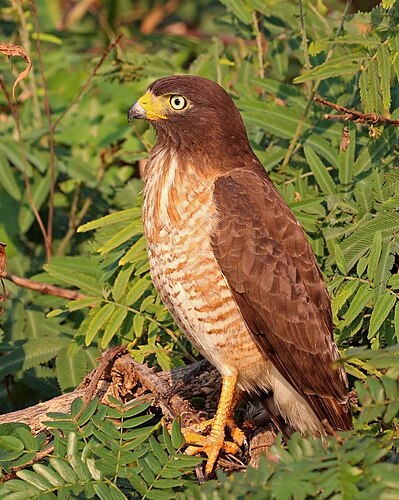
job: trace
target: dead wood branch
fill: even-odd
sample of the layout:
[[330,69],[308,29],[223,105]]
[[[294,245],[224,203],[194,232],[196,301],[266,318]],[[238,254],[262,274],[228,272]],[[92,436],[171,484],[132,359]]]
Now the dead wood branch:
[[399,126],[399,120],[394,120],[378,115],[374,113],[366,113],[360,112],[356,110],[352,110],[336,104],[325,99],[321,97],[314,97],[314,101],[323,105],[331,108],[343,114],[326,114],[322,117],[325,119],[335,120],[352,121],[358,123],[366,123],[370,125],[388,125]]
[[42,421],[48,420],[47,413],[52,412],[68,412],[74,399],[78,397],[84,397],[85,389],[77,389],[70,393],[62,395],[47,401],[28,408],[5,414],[0,415],[0,424],[16,422],[24,423],[30,426],[31,429],[34,434],[41,432],[46,428]]
[[[107,402],[107,395],[110,394],[124,402],[136,399],[153,401],[153,405],[159,407],[169,420],[179,416],[189,425],[190,422],[199,421],[199,412],[192,409],[185,397],[205,396],[217,394],[220,386],[219,376],[214,368],[205,361],[200,362],[168,372],[161,372],[157,373],[152,369],[133,360],[123,347],[114,347],[104,353],[97,368],[90,373],[77,389],[48,401],[25,409],[6,414],[0,416],[0,423],[23,422],[30,426],[35,434],[47,429],[43,422],[48,420],[47,413],[52,412],[69,412],[71,404],[75,398],[80,397],[88,404],[94,397],[98,397],[102,402]],[[212,408],[204,407],[205,412],[212,412]]]

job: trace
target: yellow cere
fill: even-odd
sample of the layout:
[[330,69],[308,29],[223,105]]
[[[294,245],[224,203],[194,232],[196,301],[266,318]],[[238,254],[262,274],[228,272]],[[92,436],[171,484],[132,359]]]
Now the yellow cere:
[[143,109],[145,110],[147,119],[151,120],[164,119],[168,119],[167,112],[169,108],[169,100],[168,96],[156,96],[150,92],[146,92],[143,96],[139,98],[138,102]]

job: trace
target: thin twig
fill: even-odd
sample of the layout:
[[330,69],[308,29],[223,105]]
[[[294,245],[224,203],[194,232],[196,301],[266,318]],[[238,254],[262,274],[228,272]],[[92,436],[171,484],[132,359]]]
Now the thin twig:
[[[308,49],[308,43],[305,25],[303,7],[302,0],[299,0],[299,5],[301,33],[302,42],[304,57],[304,67],[305,71],[309,71],[311,66],[310,65],[310,61]],[[312,89],[311,82],[307,80],[308,100],[312,93]]]
[[43,62],[40,37],[40,31],[37,8],[34,0],[30,1],[33,16],[36,36],[37,55],[39,63],[39,69],[43,85],[44,95],[44,108],[47,119],[49,134],[50,160],[50,175],[49,198],[48,208],[47,231],[48,248],[47,259],[48,263],[51,259],[52,254],[53,234],[54,208],[55,185],[56,177],[55,158],[54,129],[52,121],[52,117],[48,93],[48,89]]
[[88,297],[77,291],[66,289],[56,286],[48,284],[35,281],[17,276],[5,271],[0,274],[0,278],[3,278],[12,282],[18,286],[32,290],[34,290],[47,295],[51,295],[64,298],[68,300],[76,300],[86,298]]
[[[12,0],[12,5],[16,10],[18,14],[20,27],[19,31],[21,38],[22,43],[28,55],[31,56],[31,47],[30,36],[25,15],[21,4],[21,0]],[[42,118],[38,95],[38,91],[36,81],[36,77],[34,68],[32,67],[30,71],[30,83],[32,102],[32,107],[33,115],[35,119],[35,124],[37,125],[38,129],[42,122]]]
[[16,467],[12,467],[11,472],[2,475],[0,479],[0,483],[5,483],[10,480],[19,478],[17,477],[16,472],[23,470],[41,461],[48,456],[53,453],[54,449],[54,445],[51,445],[36,453],[35,457],[31,460],[24,464]]
[[264,51],[260,19],[260,15],[258,11],[254,10],[252,13],[252,17],[255,30],[256,38],[257,50],[259,69],[259,74],[260,78],[265,78],[264,55]]
[[336,115],[332,114],[326,114],[322,117],[325,119],[340,120],[349,121],[353,121],[357,123],[368,123],[374,125],[390,125],[399,126],[399,120],[394,120],[378,115],[374,113],[365,113],[355,110],[344,107],[329,101],[321,97],[315,96],[314,101],[323,105],[330,107],[335,110],[343,114]]
[[23,175],[27,199],[37,221],[43,236],[47,257],[49,254],[49,249],[47,233],[45,226],[38,210],[33,199],[30,182],[27,173],[26,164],[27,166],[27,160],[23,144],[19,115],[17,107],[14,104],[8,91],[2,76],[0,74],[0,86],[6,98],[7,103],[15,121],[18,141],[23,167],[22,175]]
[[175,12],[181,0],[169,0],[165,3],[161,3],[155,2],[155,5],[150,11],[147,15],[145,15],[141,22],[140,28],[140,32],[147,35],[153,33],[159,25],[163,22],[165,18],[169,16]]
[[[369,285],[371,288],[373,285],[372,281],[366,279],[350,276],[346,276],[343,278],[347,281],[356,281],[360,283]],[[396,297],[399,301],[399,293],[397,292],[396,292],[390,288],[385,289],[392,295]]]
[[[286,185],[288,185],[296,182],[300,179],[305,179],[303,178],[314,176],[314,172],[310,171],[285,181],[281,184]],[[333,167],[326,167],[327,172],[328,171],[332,171],[333,169]]]
[[97,174],[97,183],[93,188],[90,195],[86,197],[80,210],[78,212],[77,208],[79,199],[80,188],[75,190],[74,199],[73,197],[69,218],[68,229],[64,236],[60,242],[56,252],[56,256],[63,256],[66,247],[76,232],[76,228],[79,226],[89,210],[93,202],[96,191],[99,187],[104,177],[107,165],[105,162],[101,162],[101,164]]
[[123,35],[119,35],[115,40],[115,41],[108,45],[106,49],[102,54],[100,59],[89,76],[84,85],[83,85],[78,93],[68,106],[59,116],[53,123],[54,132],[60,122],[64,117],[71,109],[75,104],[77,104],[90,85],[93,79],[111,51],[117,46]]
[[[0,273],[0,279],[5,279],[10,281],[20,287],[40,292],[40,293],[59,297],[69,300],[79,300],[88,298],[88,296],[77,291],[62,288],[57,286],[39,282],[25,278],[20,277],[4,271]],[[195,358],[190,354],[182,343],[181,343],[172,330],[165,326],[156,319],[146,315],[145,318],[149,321],[154,323],[162,330],[166,332],[179,347],[184,355],[189,359],[194,362]],[[120,307],[125,307],[134,314],[143,314],[143,313],[134,308],[107,300],[103,302],[113,304]]]
[[6,299],[6,289],[3,281],[1,278],[1,273],[5,272],[6,260],[6,253],[5,249],[6,245],[0,242],[0,284],[1,288],[0,295],[0,316],[2,315],[4,311],[4,307]]
[[[107,368],[112,364],[114,364],[116,359],[121,355],[126,353],[126,346],[115,346],[106,351],[101,358],[100,362],[98,366],[94,372],[92,379],[87,387],[85,395],[83,399],[85,404],[80,412],[83,412],[86,407],[92,399],[97,389],[98,384],[104,373]],[[79,387],[83,386],[81,384]]]

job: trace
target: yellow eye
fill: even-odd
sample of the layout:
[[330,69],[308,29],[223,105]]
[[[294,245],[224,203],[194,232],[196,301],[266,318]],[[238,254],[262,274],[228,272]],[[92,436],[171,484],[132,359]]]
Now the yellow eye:
[[172,108],[176,110],[180,110],[184,109],[187,105],[187,101],[183,96],[179,95],[174,95],[170,97],[170,104]]

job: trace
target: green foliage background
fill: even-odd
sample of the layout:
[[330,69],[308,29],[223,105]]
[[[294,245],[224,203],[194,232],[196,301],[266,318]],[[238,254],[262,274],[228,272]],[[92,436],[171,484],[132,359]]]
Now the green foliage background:
[[[300,2],[265,0],[204,0],[197,2],[101,1],[79,14],[72,3],[15,0],[0,8],[0,41],[21,44],[34,61],[33,71],[18,87],[16,109],[20,127],[20,137],[4,91],[0,96],[0,241],[7,244],[7,270],[16,275],[80,291],[81,298],[69,302],[59,297],[41,295],[7,282],[8,295],[0,329],[0,406],[2,413],[34,404],[75,388],[93,366],[100,350],[115,344],[125,344],[134,358],[167,369],[187,364],[198,355],[176,328],[150,282],[140,219],[141,189],[139,167],[154,142],[154,133],[144,122],[127,127],[125,112],[155,78],[175,73],[192,73],[213,79],[229,89],[244,118],[255,152],[306,230],[327,281],[332,299],[336,339],[360,401],[354,409],[355,430],[323,447],[319,441],[295,437],[286,447],[278,443],[274,451],[280,463],[261,463],[260,468],[195,487],[192,471],[194,462],[179,454],[182,444],[176,424],[171,439],[148,409],[136,409],[120,407],[118,415],[96,402],[86,411],[77,402],[69,415],[52,415],[53,457],[17,474],[19,478],[0,485],[1,498],[21,498],[28,487],[32,497],[49,498],[82,495],[104,498],[171,498],[178,493],[185,498],[291,498],[305,498],[318,494],[323,498],[396,498],[399,491],[399,471],[395,449],[399,406],[398,374],[399,308],[399,206],[398,133],[396,127],[347,123],[348,148],[341,147],[344,123],[322,117],[331,111],[312,102],[315,94],[342,106],[399,120],[399,4],[388,0],[368,13],[351,13],[345,3],[307,0]],[[4,473],[30,460],[47,444],[23,427],[0,426],[0,463]],[[14,57],[11,65],[2,55],[0,71],[9,94],[17,73],[27,64]],[[39,212],[51,248],[45,244],[33,207]],[[108,53],[103,52],[119,33],[124,36]],[[46,224],[53,215],[51,239]],[[109,461],[110,454],[125,457],[119,461]],[[154,13],[165,12],[158,25]],[[126,430],[135,427],[134,436]]]

